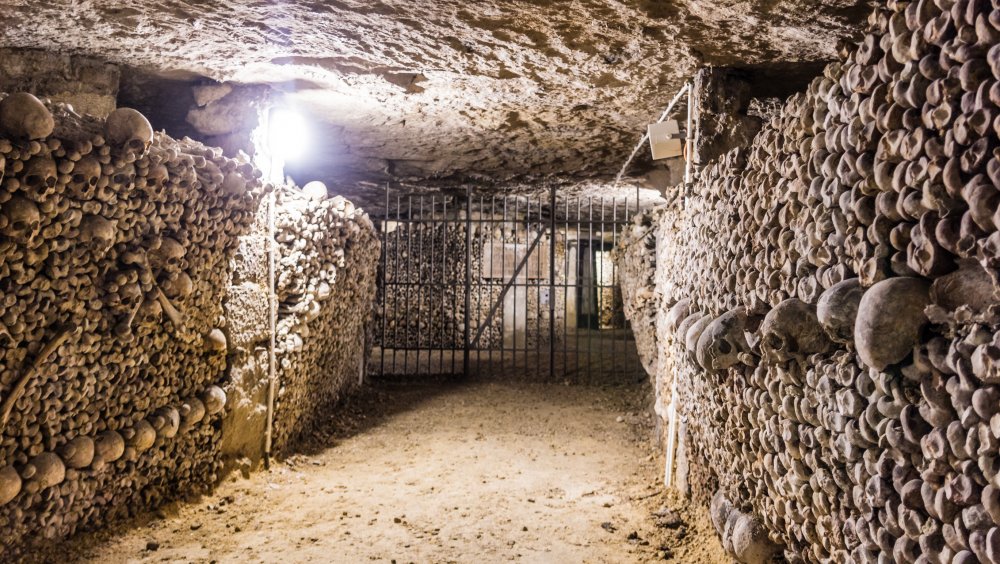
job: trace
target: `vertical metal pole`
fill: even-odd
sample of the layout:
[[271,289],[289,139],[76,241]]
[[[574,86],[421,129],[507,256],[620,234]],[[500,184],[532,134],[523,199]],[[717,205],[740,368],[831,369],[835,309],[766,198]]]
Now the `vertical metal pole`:
[[556,286],[556,251],[556,188],[554,184],[551,188],[550,203],[550,227],[549,250],[549,355],[549,372],[550,378],[555,378],[555,365],[556,333],[555,326],[556,320],[555,316]]
[[393,335],[392,364],[392,370],[393,374],[397,374],[397,349],[400,345],[399,331],[401,323],[401,319],[405,319],[399,310],[400,269],[399,264],[399,249],[402,238],[401,233],[403,226],[401,219],[401,196],[397,192],[396,203],[396,225],[393,250],[394,292],[393,305],[393,314],[395,319]]
[[607,373],[605,361],[605,349],[603,333],[602,334],[601,317],[606,299],[604,292],[605,288],[604,280],[605,274],[604,270],[605,266],[604,234],[605,230],[605,210],[606,204],[604,196],[600,197],[600,227],[598,240],[600,249],[600,277],[598,280],[598,296],[597,301],[598,319],[597,330],[598,348],[600,372],[600,376],[604,377]]
[[[508,209],[507,211],[509,196],[503,196],[503,229],[504,229],[502,253],[502,265],[501,270],[506,277],[506,256],[507,244],[506,240],[508,236]],[[501,371],[506,370],[506,343],[505,326],[507,322],[506,318],[502,318],[501,325]],[[513,372],[514,368],[512,363],[509,371]]]
[[[590,297],[590,307],[597,311],[596,315],[598,328],[600,323],[599,316],[599,305],[596,303],[599,296],[599,280],[597,276],[597,257],[594,247],[595,247],[593,235],[593,196],[589,196],[588,201],[588,264],[587,266],[590,271],[590,286],[587,290]],[[592,345],[594,312],[588,310],[587,329],[587,356],[588,370],[587,368],[588,381],[592,381],[593,364],[592,359]]]
[[[490,221],[489,244],[490,254],[489,277],[487,281],[488,285],[488,294],[490,303],[495,300],[494,293],[494,257],[496,248],[496,244],[494,236],[496,224],[495,207],[496,209],[496,196],[491,194]],[[489,356],[490,376],[494,375],[495,370],[494,359],[494,350],[496,346],[495,340],[496,336],[492,327],[486,327],[487,333],[489,337]],[[495,325],[495,320],[490,319],[486,321]]]
[[425,320],[425,313],[423,305],[424,283],[424,278],[423,274],[425,266],[425,262],[423,252],[423,242],[425,235],[426,225],[424,222],[423,210],[424,206],[424,196],[422,193],[418,199],[419,208],[416,225],[417,227],[417,254],[416,259],[409,262],[415,263],[417,271],[417,303],[416,314],[417,312],[416,374],[420,375],[421,367],[421,354],[423,350],[424,332],[420,328],[420,321]]
[[465,220],[466,230],[466,253],[465,276],[464,301],[465,312],[463,345],[463,376],[468,378],[470,374],[470,359],[471,317],[471,272],[472,250],[472,229],[471,216],[472,210],[471,187],[467,187],[466,192],[466,216]]
[[[628,340],[631,333],[631,327],[629,322],[624,315],[624,294],[623,296],[622,312],[623,318],[623,326],[624,330],[622,335],[623,349],[625,355],[624,364],[626,370],[626,374],[629,378],[634,376],[634,366],[630,359],[631,358]],[[621,241],[625,231],[630,223],[629,210],[629,200],[626,196],[624,204],[624,217],[621,224],[616,226],[616,232],[617,240]],[[617,280],[616,285],[621,292],[621,281]]]
[[[408,195],[407,201],[408,205],[407,214],[406,253],[406,263],[404,281],[404,318],[406,322],[406,329],[404,335],[405,340],[403,373],[409,375],[408,357],[412,344],[413,337],[412,324],[416,317],[410,307],[411,303],[412,280],[412,263],[414,262],[412,254],[412,237],[413,231],[417,224],[412,221],[412,195]],[[417,329],[416,333],[420,333]]]
[[388,242],[389,202],[389,184],[386,182],[385,193],[385,212],[383,216],[382,227],[382,261],[383,265],[382,276],[382,327],[380,345],[380,376],[385,377],[385,371],[386,327],[387,327],[386,320],[387,309],[386,304],[388,297],[388,283],[389,277],[387,256],[388,254]]
[[562,370],[564,377],[568,371],[568,348],[569,344],[568,323],[568,308],[569,254],[569,201],[567,197],[564,204],[565,213],[563,238],[564,242],[564,262],[562,286],[563,296],[563,333],[562,340],[563,362]]
[[[610,337],[611,345],[611,373],[614,378],[619,374],[616,344],[617,346],[616,332],[618,329],[615,322],[616,318],[616,310],[617,302],[615,298],[616,276],[616,265],[613,259],[611,262],[611,284],[609,289],[611,293],[611,301],[610,305],[611,317]],[[617,198],[613,196],[612,199],[612,252],[616,243],[617,215]]]
[[580,321],[582,306],[581,302],[582,294],[581,290],[582,284],[581,267],[582,269],[582,224],[581,199],[577,196],[576,205],[576,262],[576,271],[574,279],[574,294],[576,318],[573,320],[575,328],[575,344],[574,355],[575,369],[578,380],[582,375],[582,370],[580,365],[582,359],[580,337],[581,330]]
[[437,221],[435,217],[436,209],[436,198],[432,193],[430,205],[430,218],[431,220],[429,232],[431,243],[428,302],[427,321],[429,325],[428,374],[437,374],[432,370],[433,362],[433,352],[439,345],[436,333],[433,329],[434,327],[434,316],[436,281],[441,278],[435,275],[436,261],[435,244],[436,246],[436,234],[435,229],[437,225]]

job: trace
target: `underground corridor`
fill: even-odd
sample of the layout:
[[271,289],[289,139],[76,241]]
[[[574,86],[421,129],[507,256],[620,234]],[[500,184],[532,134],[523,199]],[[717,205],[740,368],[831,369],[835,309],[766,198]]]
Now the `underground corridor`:
[[649,563],[840,563],[1000,564],[1000,6],[985,0],[440,0],[0,1],[0,563]]

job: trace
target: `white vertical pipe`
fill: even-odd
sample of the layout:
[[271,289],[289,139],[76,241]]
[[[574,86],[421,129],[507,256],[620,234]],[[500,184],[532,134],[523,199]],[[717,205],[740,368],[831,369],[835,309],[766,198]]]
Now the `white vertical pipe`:
[[693,90],[689,82],[687,85],[688,98],[687,111],[687,121],[685,137],[685,143],[686,147],[685,156],[685,177],[684,181],[686,186],[691,183],[691,165],[693,148],[692,143],[693,136],[692,127]]
[[265,467],[269,467],[273,436],[274,401],[276,382],[276,335],[277,313],[276,284],[276,260],[275,219],[276,193],[277,186],[269,193],[267,212],[268,235],[267,239],[268,251],[268,286],[269,330],[268,384],[267,391],[266,420],[264,452],[264,461]]

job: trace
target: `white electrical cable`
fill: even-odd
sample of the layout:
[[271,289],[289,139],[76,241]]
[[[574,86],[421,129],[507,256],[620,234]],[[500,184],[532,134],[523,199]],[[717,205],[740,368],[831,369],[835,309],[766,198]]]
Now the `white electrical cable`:
[[[613,187],[617,187],[630,164],[648,138],[648,129],[632,151],[630,155],[616,177]],[[659,123],[666,119],[676,104],[685,93],[690,91],[690,83],[686,83],[670,102],[656,123]],[[689,115],[688,126],[690,129],[690,117]],[[690,94],[689,96],[689,106],[690,104]]]

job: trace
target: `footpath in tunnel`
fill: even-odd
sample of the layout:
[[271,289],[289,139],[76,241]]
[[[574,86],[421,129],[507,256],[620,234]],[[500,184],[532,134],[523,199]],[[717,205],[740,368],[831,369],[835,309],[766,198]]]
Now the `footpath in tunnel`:
[[640,385],[607,387],[477,381],[421,383],[395,381],[371,384],[339,409],[323,431],[317,431],[306,451],[247,478],[231,477],[210,496],[169,505],[125,528],[84,536],[56,549],[58,560],[101,563],[148,562],[577,562],[713,562],[725,560],[706,513],[690,510],[661,488],[662,454],[652,447],[647,389]]

